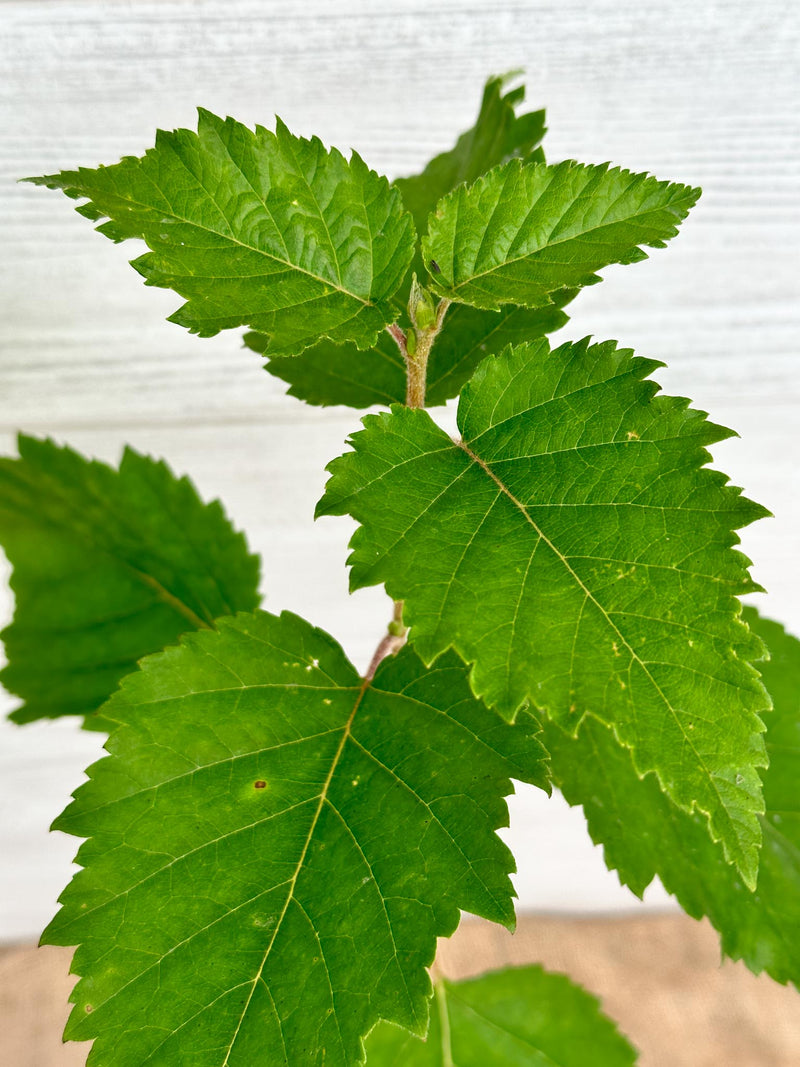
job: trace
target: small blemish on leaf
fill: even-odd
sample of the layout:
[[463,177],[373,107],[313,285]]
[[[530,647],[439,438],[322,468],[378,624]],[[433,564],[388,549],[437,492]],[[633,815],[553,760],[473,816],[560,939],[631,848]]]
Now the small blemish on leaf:
[[86,1004],[85,1007],[85,1012],[88,1014],[92,1012],[94,1007],[90,1004]]
[[254,789],[263,789],[267,787],[267,782],[264,780],[256,780],[254,783]]

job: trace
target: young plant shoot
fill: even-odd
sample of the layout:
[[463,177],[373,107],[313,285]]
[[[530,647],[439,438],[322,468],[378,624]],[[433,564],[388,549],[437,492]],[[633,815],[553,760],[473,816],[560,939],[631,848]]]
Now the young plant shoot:
[[[800,643],[738,600],[755,589],[736,531],[767,513],[709,465],[708,447],[730,435],[682,398],[663,395],[651,375],[661,364],[612,340],[548,342],[568,321],[565,307],[610,264],[633,264],[674,238],[700,190],[605,164],[544,161],[544,112],[518,113],[524,90],[491,78],[475,125],[417,175],[392,182],[322,143],[200,112],[197,131],[160,132],[144,156],[28,180],[66,193],[107,238],[145,242],[133,265],[149,285],[172,289],[184,300],[170,320],[204,337],[245,327],[245,342],[295,397],[310,404],[373,408],[332,463],[317,515],[353,517],[350,588],[382,585],[395,605],[367,672],[360,676],[334,638],[298,616],[258,611],[259,563],[218,502],[206,503],[162,462],[128,449],[116,469],[49,441],[20,436],[18,457],[0,460],[0,538],[12,567],[17,610],[6,632],[5,686],[21,699],[15,721],[74,715],[108,734],[107,749],[54,826],[83,840],[74,877],[42,941],[76,948],[69,1039],[94,1042],[88,1063],[97,1067],[354,1067],[515,1067],[556,1062],[571,1067],[626,1067],[636,1055],[586,991],[533,965],[458,983],[430,976],[437,938],[452,935],[463,911],[514,927],[513,857],[498,836],[514,780],[559,790],[584,813],[608,864],[637,895],[657,876],[691,916],[711,919],[726,954],[785,983],[800,980],[800,699]],[[450,437],[430,411],[458,396],[458,436]]]

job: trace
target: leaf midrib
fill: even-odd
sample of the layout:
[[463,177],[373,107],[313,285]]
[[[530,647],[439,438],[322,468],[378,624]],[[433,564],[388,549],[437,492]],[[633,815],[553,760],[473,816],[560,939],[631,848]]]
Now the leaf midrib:
[[[646,217],[671,208],[673,202],[656,207],[612,221],[593,226],[574,234],[552,240],[548,238],[544,243],[534,249],[523,254],[507,258],[487,269],[473,273],[467,278],[447,288],[449,293],[454,293],[480,279],[494,274],[500,270],[532,258],[550,248],[573,241],[581,241],[591,234],[616,225],[627,223],[632,224]],[[586,267],[586,271],[589,275],[603,266],[594,268]],[[641,240],[646,247],[654,247],[646,241]],[[575,203],[576,197],[568,204],[569,208]],[[523,223],[531,215],[529,211]],[[677,225],[680,220],[676,218],[674,225]],[[637,241],[636,248],[640,247]]]
[[[195,629],[215,630],[213,618],[209,612],[204,620],[183,600],[164,586],[159,580],[126,559],[112,547],[99,543],[92,537],[91,543],[94,550],[133,575],[141,582],[153,590],[161,601],[188,620]],[[217,589],[227,614],[232,614],[230,606],[217,577],[203,563],[194,544],[176,521],[163,496],[159,493],[159,499],[167,515],[182,535],[185,544],[191,548],[203,571]],[[70,531],[67,525],[56,517],[39,513],[31,514],[25,511],[19,511],[21,518],[36,528],[51,530],[56,537],[70,539]],[[92,483],[88,482],[82,487],[102,510],[109,511],[114,507],[110,497],[101,497]],[[72,501],[60,492],[57,484],[51,483],[51,490],[55,492],[58,500],[70,514],[74,511]],[[114,509],[113,516],[124,528],[129,526],[124,515]],[[15,589],[15,576],[10,579],[11,588]]]
[[457,1067],[453,1059],[449,1012],[447,1000],[447,987],[443,980],[434,982],[434,992],[438,1014],[440,1029],[440,1045],[442,1057],[442,1067]]
[[228,1067],[232,1052],[248,1011],[258,983],[262,978],[265,967],[290,905],[295,898],[296,885],[328,795],[333,778],[346,744],[351,735],[353,723],[365,695],[370,685],[371,679],[365,677],[357,694],[353,708],[343,729],[341,738],[322,788],[316,808],[299,858],[289,883],[289,888],[284,905],[275,925],[257,972],[252,981],[252,987],[244,1004],[221,1067]]
[[[298,165],[298,169],[316,205],[319,217],[327,233],[338,280],[338,285],[320,277],[307,269],[291,262],[285,240],[264,197],[257,192],[252,183],[239,164],[233,157],[227,145],[215,129],[214,133],[234,168],[240,173],[255,197],[271,220],[276,230],[280,235],[287,258],[283,260],[263,250],[243,242],[234,236],[232,230],[230,234],[216,234],[230,240],[244,248],[248,248],[276,262],[281,263],[341,292],[360,301],[363,306],[370,306],[370,302],[344,288],[341,281],[341,270],[337,252],[333,245],[328,226],[316,197],[312,192],[309,184]],[[230,223],[212,195],[188,166],[182,156],[178,152],[173,152],[175,158],[214,204],[230,230]],[[187,220],[182,220],[204,232],[215,233],[217,232]],[[172,210],[171,202],[170,207],[173,217],[180,219]],[[299,163],[292,151],[295,164]],[[202,140],[198,134],[198,141]]]
[[[428,808],[428,802],[414,792],[407,782],[400,778],[386,765],[352,736],[353,724],[366,692],[372,687],[370,679],[365,679],[356,692],[353,708],[345,725],[325,732],[329,734],[342,728],[342,735],[333,758],[320,793],[301,801],[289,808],[272,814],[268,818],[275,818],[286,814],[288,810],[316,802],[316,808],[309,827],[302,850],[292,877],[275,886],[269,886],[266,891],[271,892],[284,886],[289,886],[283,908],[274,929],[260,966],[255,976],[239,984],[236,988],[251,985],[250,993],[244,1006],[236,1028],[227,1050],[226,1057],[220,1067],[226,1067],[235,1044],[237,1036],[244,1022],[253,995],[260,982],[266,986],[263,976],[264,968],[279,932],[282,923],[292,903],[303,909],[301,902],[294,894],[296,883],[302,872],[305,859],[316,829],[317,824],[323,808],[326,803],[330,806],[354,841],[360,852],[360,844],[342,815],[328,796],[329,790],[345,747],[348,741],[354,744],[368,757],[372,759],[387,773],[411,792],[422,805]],[[163,785],[196,773],[195,769],[137,791],[133,796],[139,795],[153,788],[159,788]],[[405,701],[424,706],[422,702],[404,693],[400,695],[393,690],[375,687],[375,692],[385,695],[400,696]],[[160,867],[156,871],[152,871],[137,883],[125,889],[126,894],[146,882],[151,878],[163,872],[164,867]],[[170,866],[177,860],[182,860],[193,853],[216,843],[216,841],[204,841],[201,846],[191,852],[172,859],[166,866]],[[480,741],[470,728],[456,719],[451,719],[453,723],[476,740]],[[283,684],[279,685],[263,684],[246,688],[285,688]],[[249,829],[265,820],[257,820],[257,822],[237,828],[236,833]],[[203,695],[209,692],[230,692],[239,687],[233,687],[214,690],[204,690]],[[118,894],[96,907],[103,908],[123,894]],[[441,828],[456,847],[457,843],[451,836],[444,825],[440,823]],[[313,737],[304,737],[288,744],[303,743],[313,739]],[[240,903],[236,910],[251,903],[255,897]],[[126,983],[126,987],[141,977],[141,973]],[[254,754],[252,752],[238,754],[235,758],[240,758]],[[178,1029],[183,1029],[196,1015],[185,1021]],[[231,912],[226,912],[224,916],[220,916],[214,921],[219,921],[229,916]],[[109,1000],[118,996],[123,991],[119,988]],[[367,866],[371,866],[363,851],[361,853]],[[156,701],[151,701],[146,703],[163,703],[164,697]],[[337,689],[341,691],[341,687],[332,686],[328,690]],[[217,762],[222,763],[230,762],[228,758]],[[83,912],[80,919],[83,920],[88,913]],[[198,1014],[207,1009],[209,1005],[205,1005]],[[488,751],[495,751],[491,746],[487,745]],[[100,808],[94,808],[92,814],[96,813]],[[315,737],[325,736],[318,733]],[[434,818],[439,822],[438,818],[434,814]],[[173,946],[172,951],[179,946]],[[264,749],[253,750],[260,752]],[[159,961],[152,966],[158,965]]]
[[[324,228],[331,256],[335,265],[339,288],[344,292],[341,274],[341,266],[339,262],[338,251],[335,247],[329,226],[323,212],[322,206],[308,179],[303,171],[295,151],[293,143],[289,148],[299,176],[306,188],[316,207],[318,216]],[[273,220],[276,228],[280,231],[264,198],[258,193],[238,162],[234,160],[226,144],[225,146],[228,156],[247,182],[256,197]],[[289,255],[284,240],[284,248]],[[372,270],[369,276],[372,277]]]
[[[148,574],[126,560],[109,548],[93,543],[94,550],[131,574],[155,592],[157,597],[174,611],[186,618],[196,629],[211,630],[215,628],[213,622],[204,620],[186,603],[170,591],[153,576]],[[46,527],[53,531],[56,536],[63,538],[66,534],[64,527],[49,518],[40,515],[35,521],[34,525],[40,528]],[[12,589],[16,589],[17,583],[13,575],[10,584]]]
[[[721,812],[730,819],[727,809],[716,785],[716,780],[694,744],[689,734],[683,726],[675,709],[652,675],[647,666],[607,612],[571,565],[569,560],[545,534],[530,516],[525,506],[511,492],[483,459],[471,450],[463,439],[454,442],[497,486],[501,491],[521,513],[539,537],[562,563],[567,571],[589,601],[594,605],[623,644],[650,682],[679,729],[687,746],[695,756],[699,767],[701,767],[719,800]],[[661,782],[661,776],[655,767],[654,771]]]
[[[121,802],[125,803],[195,775],[200,770],[204,771],[241,760],[317,740],[339,731],[339,726],[313,734],[306,735],[268,747],[261,746],[202,765],[144,786],[122,797],[81,811],[81,819],[95,816],[100,812]],[[236,829],[221,837],[206,841],[196,848],[170,859],[168,863],[151,871],[141,879],[81,914],[81,919],[139,888],[143,884],[177,862],[226,837],[251,828],[265,820],[259,820]],[[351,734],[352,743],[427,808],[453,845],[463,854],[460,846],[423,798],[403,779]],[[327,692],[343,692],[342,686],[328,686],[292,684],[288,686],[284,683],[248,684],[247,690],[264,689],[308,689],[321,694]],[[448,716],[450,722],[493,756],[505,760],[509,758],[456,718]],[[391,697],[400,696],[404,702],[429,711],[431,706],[406,693],[399,694],[394,690],[381,688],[373,684],[369,686],[375,694]],[[186,695],[175,697],[161,697],[153,701],[137,701],[136,706],[162,705],[171,700],[185,700]],[[272,814],[268,818],[282,816],[291,810],[319,799],[318,794]],[[239,692],[241,687],[204,689],[202,695]],[[359,688],[356,698],[362,693]]]
[[[192,227],[201,232],[212,234],[264,257],[289,269],[297,271],[325,286],[329,287],[358,302],[364,307],[376,306],[370,301],[328,279],[322,277],[288,259],[285,260],[274,254],[240,240],[232,233],[223,233],[201,224],[195,220],[180,215],[171,207],[163,212],[176,221]],[[123,197],[118,192],[113,195],[126,205],[130,204],[149,212],[154,210],[153,206],[139,201],[131,197]],[[89,201],[94,203],[92,195],[75,186],[71,186]],[[152,255],[158,255],[157,251],[148,244]],[[113,217],[103,212],[110,221],[115,221]],[[146,240],[144,233],[140,239]]]
[[538,1054],[546,1058],[547,1064],[541,1067],[570,1067],[563,1061],[555,1061],[539,1044],[534,1044],[531,1039],[514,1031],[507,1026],[499,1024],[492,1019],[476,1009],[472,1004],[459,997],[452,984],[449,987],[449,995],[465,1009],[494,1030],[508,1036]]

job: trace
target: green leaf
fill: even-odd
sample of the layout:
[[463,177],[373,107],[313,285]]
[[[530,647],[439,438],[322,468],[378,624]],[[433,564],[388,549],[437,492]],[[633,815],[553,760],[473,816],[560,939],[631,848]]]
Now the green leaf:
[[[515,110],[525,97],[521,86],[503,94],[506,77],[488,80],[476,125],[460,137],[455,147],[432,160],[421,175],[395,181],[407,208],[411,211],[419,232],[424,232],[429,214],[440,198],[461,182],[470,182],[497,164],[516,156],[541,158],[541,150],[537,148],[545,131],[543,111],[517,116]],[[346,405],[357,408],[406,402],[406,373],[401,354],[390,336],[382,333],[371,352],[363,352],[353,344],[338,344],[325,340],[296,356],[273,356],[264,367],[271,374],[289,384],[289,394],[314,405]],[[562,327],[568,319],[560,308],[576,294],[570,290],[555,301],[558,306],[530,311],[523,308],[505,308],[498,312],[481,311],[462,305],[451,309],[432,353],[428,375],[427,406],[436,406],[457,395],[481,359],[509,344],[532,339]],[[244,337],[246,346],[261,354],[270,356],[269,337],[252,331]],[[419,250],[411,267],[422,277],[424,267]]]
[[496,168],[470,186],[460,186],[439,203],[422,244],[425,264],[437,263],[430,277],[430,286],[444,298],[492,310],[509,303],[535,307],[550,303],[552,293],[564,287],[580,287],[600,281],[595,272],[609,264],[634,262],[646,258],[641,246],[663,247],[697,200],[701,190],[660,181],[652,177],[602,165],[584,165],[569,161],[552,166],[513,160]]
[[111,755],[96,764],[55,827],[88,839],[77,856],[82,870],[62,896],[63,907],[43,937],[48,944],[79,945],[72,968],[80,975],[66,1038],[96,1040],[90,1064],[118,1067],[157,1063],[213,1067],[252,1067],[256,1063],[349,1067],[363,1060],[362,1038],[381,1017],[422,1034],[427,1028],[430,985],[425,968],[433,959],[437,937],[453,933],[462,908],[510,926],[514,920],[511,883],[512,856],[492,831],[507,822],[506,796],[512,777],[546,786],[542,749],[536,740],[534,719],[510,728],[472,697],[463,664],[452,654],[429,672],[409,647],[380,666],[371,685],[362,681],[332,638],[294,616],[259,613],[220,620],[219,631],[187,634],[179,645],[147,659],[102,711],[117,726],[106,745]]
[[[342,405],[359,408],[405,401],[406,371],[402,355],[394,339],[385,331],[378,338],[373,348],[365,352],[358,350],[355,345],[338,345],[324,340],[296,356],[272,357],[263,365],[270,374],[289,384],[288,394],[308,403],[321,406]],[[251,332],[244,335],[245,346],[256,352],[268,356],[268,339],[261,333]]]
[[766,716],[766,746],[770,764],[763,777],[766,811],[760,818],[763,835],[757,890],[751,893],[724,858],[721,849],[710,841],[701,818],[681,812],[663,795],[652,776],[638,777],[627,750],[618,745],[609,731],[596,721],[587,720],[576,738],[570,738],[553,725],[547,725],[545,739],[553,759],[554,777],[571,804],[583,804],[593,841],[604,846],[606,862],[634,892],[640,895],[656,874],[692,917],[707,916],[720,934],[725,955],[742,960],[755,972],[766,970],[776,981],[800,983],[800,754],[800,641],[788,635],[779,624],[760,618],[753,608],[745,608],[744,617],[771,650],[771,660],[760,667],[775,706]]
[[518,1067],[629,1067],[637,1061],[635,1051],[600,1010],[597,1000],[562,974],[548,973],[537,965],[503,970],[465,981],[437,981],[435,988],[437,1010],[431,1013],[431,1027],[425,1042],[388,1024],[379,1024],[366,1041],[368,1067]]
[[[497,354],[508,346],[532,341],[564,326],[569,319],[559,304],[537,309],[508,306],[497,312],[486,312],[464,305],[455,305],[448,310],[443,329],[432,350],[428,367],[426,401],[428,407],[443,404],[449,399],[458,395],[481,361],[488,356]],[[558,295],[565,303],[575,295],[570,290]]]
[[[288,394],[315,405],[342,404],[357,408],[406,402],[406,370],[398,346],[389,334],[384,332],[370,352],[361,352],[353,345],[341,346],[325,341],[296,356],[271,358],[265,365],[266,371],[291,385]],[[568,321],[567,315],[555,305],[533,310],[509,306],[498,312],[486,312],[463,305],[454,305],[449,311],[442,330],[432,350],[428,368],[426,405],[437,406],[456,396],[484,357],[498,352],[508,344],[531,340],[560,328]],[[245,344],[254,351],[267,355],[268,341],[265,335],[251,332],[245,335]],[[562,296],[565,301],[574,295],[566,291]]]
[[185,129],[158,133],[155,147],[141,158],[127,157],[114,166],[75,170],[28,180],[65,191],[72,198],[89,200],[77,210],[92,220],[109,219],[97,229],[114,241],[141,237],[152,250],[132,263],[150,285],[173,289],[188,301],[170,319],[205,337],[243,324],[268,334],[274,354],[293,354],[324,337],[368,348],[394,314],[389,299],[402,281],[411,260],[415,238],[411,216],[403,209],[400,195],[353,153],[349,162],[335,149],[327,151],[318,139],[295,138],[278,119],[275,134],[258,126],[254,132],[232,119],[222,120],[201,108],[197,134]]
[[537,150],[546,131],[544,110],[518,115],[515,108],[525,99],[524,85],[504,93],[503,89],[512,75],[490,78],[485,86],[479,113],[474,126],[460,136],[452,149],[433,158],[421,174],[395,180],[394,185],[400,190],[405,206],[412,214],[418,234],[425,234],[429,215],[441,198],[462,183],[470,183],[495,166],[512,158],[541,158],[541,150]]
[[18,722],[70,714],[88,714],[97,709],[143,656],[163,648],[189,629],[212,626],[219,615],[254,608],[258,603],[259,560],[248,553],[244,537],[233,529],[218,502],[203,504],[189,480],[175,478],[166,465],[126,449],[118,471],[51,442],[19,436],[20,459],[0,458],[0,541],[13,568],[11,584],[17,599],[14,621],[2,634],[9,663],[0,676],[6,688],[27,702],[10,716]]
[[545,340],[485,360],[460,398],[458,424],[464,440],[454,441],[423,411],[395,407],[390,414],[368,416],[351,441],[354,451],[334,461],[318,514],[351,514],[361,525],[351,543],[351,588],[383,583],[392,598],[405,601],[404,617],[417,651],[427,663],[451,646],[470,664],[473,691],[509,719],[528,701],[573,733],[588,714],[612,726],[619,741],[631,749],[638,772],[656,771],[662,787],[679,806],[709,815],[711,833],[752,884],[757,866],[762,800],[757,768],[765,762],[758,712],[769,705],[751,661],[762,656],[762,644],[740,620],[737,595],[754,589],[744,556],[732,549],[738,529],[766,513],[705,465],[705,446],[730,435],[680,398],[656,395],[659,387],[645,376],[658,365],[610,343],[565,345],[551,352]]

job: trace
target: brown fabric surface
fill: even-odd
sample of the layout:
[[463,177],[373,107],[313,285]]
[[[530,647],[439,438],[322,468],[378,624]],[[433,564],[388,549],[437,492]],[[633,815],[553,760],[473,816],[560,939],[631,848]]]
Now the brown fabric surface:
[[[605,1009],[640,1050],[640,1067],[798,1067],[800,1063],[800,993],[780,986],[764,976],[755,977],[740,964],[720,963],[717,939],[711,928],[678,915],[635,918],[579,919],[524,916],[513,936],[493,925],[466,919],[455,936],[440,946],[439,967],[450,977],[469,976],[489,969],[535,961],[570,975],[600,997]],[[83,1067],[89,1045],[62,1044],[60,1035],[67,1012],[67,996],[74,979],[68,975],[70,950],[23,947],[3,950],[0,956],[0,1064],[10,1067]]]

